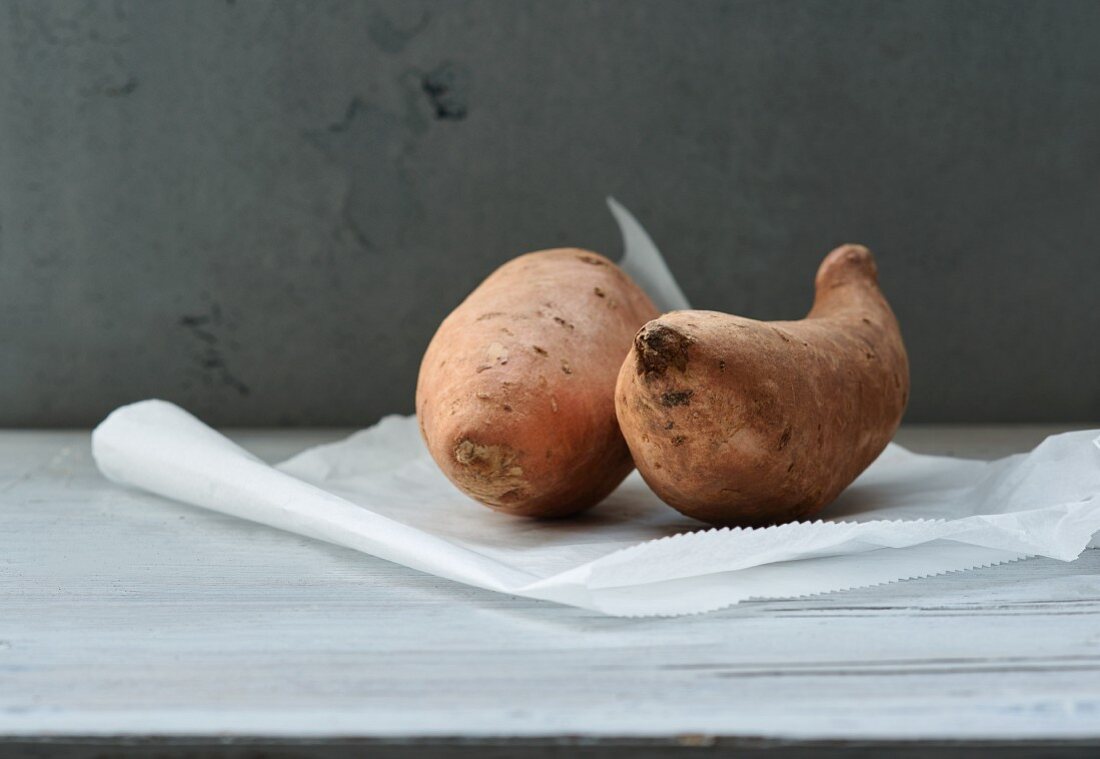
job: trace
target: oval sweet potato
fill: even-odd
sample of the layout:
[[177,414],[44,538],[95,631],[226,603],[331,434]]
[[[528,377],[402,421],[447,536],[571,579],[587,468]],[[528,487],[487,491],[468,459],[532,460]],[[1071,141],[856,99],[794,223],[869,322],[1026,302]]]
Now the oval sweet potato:
[[638,468],[650,487],[666,502],[686,515],[717,525],[764,525],[809,517],[836,498],[884,449],[899,425],[909,394],[908,362],[897,321],[878,286],[875,262],[867,248],[847,244],[829,254],[818,269],[814,307],[802,321],[762,322],[716,312],[684,311],[669,313],[643,326],[618,376],[616,403],[619,422]]
[[615,418],[614,389],[618,369],[639,327],[659,313],[644,292],[607,258],[581,249],[557,249],[525,254],[499,267],[443,321],[422,359],[416,394],[416,407],[422,433],[431,454],[448,478],[468,495],[496,510],[523,516],[552,517],[573,514],[596,504],[612,491],[634,467]]

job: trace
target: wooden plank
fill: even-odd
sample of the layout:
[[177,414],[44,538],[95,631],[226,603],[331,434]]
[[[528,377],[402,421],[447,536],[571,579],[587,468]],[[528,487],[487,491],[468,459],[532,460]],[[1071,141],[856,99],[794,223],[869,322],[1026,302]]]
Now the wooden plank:
[[[1100,551],[1090,551],[1073,564],[1040,560],[804,599],[749,603],[721,612],[688,618],[628,620],[472,589],[329,545],[110,486],[99,478],[90,459],[86,433],[12,432],[0,434],[0,736],[243,735],[307,739],[355,736],[380,740],[508,739],[677,740],[677,736],[703,736],[702,742],[749,736],[777,739],[1096,739],[1100,731]],[[900,440],[922,450],[989,456],[1029,447],[1051,430],[1036,428],[904,429]],[[278,459],[339,432],[241,432],[236,438],[266,458]]]

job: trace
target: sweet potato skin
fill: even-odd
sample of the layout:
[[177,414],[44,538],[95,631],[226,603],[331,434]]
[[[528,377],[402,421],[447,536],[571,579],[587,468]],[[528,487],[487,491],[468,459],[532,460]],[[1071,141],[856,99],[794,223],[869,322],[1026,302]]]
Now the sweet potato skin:
[[802,321],[763,322],[715,312],[683,311],[666,314],[642,327],[619,374],[616,392],[617,416],[639,471],[658,496],[682,513],[714,525],[757,526],[808,518],[835,499],[885,448],[898,427],[909,398],[908,359],[895,316],[878,287],[876,266],[870,251],[859,245],[844,245],[829,254],[818,269],[814,307]]
[[447,477],[466,494],[496,510],[528,517],[559,517],[583,511],[606,497],[634,467],[618,426],[614,405],[614,389],[619,367],[639,327],[659,313],[644,292],[607,258],[586,250],[567,248],[528,253],[501,266],[443,321],[424,355],[417,384],[416,406],[420,427],[429,451]]

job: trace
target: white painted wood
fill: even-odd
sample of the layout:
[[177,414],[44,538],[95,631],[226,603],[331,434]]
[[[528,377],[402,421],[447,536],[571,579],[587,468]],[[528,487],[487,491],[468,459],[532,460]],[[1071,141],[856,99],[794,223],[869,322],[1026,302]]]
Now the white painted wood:
[[[629,620],[476,590],[339,548],[116,487],[101,480],[91,463],[87,432],[0,432],[0,735],[241,734],[272,736],[670,736],[683,735],[860,738],[1100,738],[1100,550],[1071,563],[1040,560],[798,600],[752,603],[699,617]],[[903,429],[899,442],[924,451],[990,457],[1031,447],[1052,428],[940,428]],[[239,432],[234,439],[274,461],[340,432]]]

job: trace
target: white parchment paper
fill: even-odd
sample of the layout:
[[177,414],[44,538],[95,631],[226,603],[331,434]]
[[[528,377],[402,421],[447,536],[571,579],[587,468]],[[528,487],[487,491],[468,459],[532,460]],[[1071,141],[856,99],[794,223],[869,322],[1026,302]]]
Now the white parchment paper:
[[[495,513],[467,498],[445,479],[425,450],[414,418],[393,416],[338,443],[312,448],[277,466],[269,466],[177,406],[153,399],[116,409],[93,433],[93,453],[104,476],[163,496],[351,548],[459,582],[504,593],[548,600],[621,616],[676,615],[714,610],[751,598],[785,598],[870,585],[1040,556],[1068,561],[1077,557],[1100,529],[1100,430],[1053,435],[1031,452],[989,462],[917,455],[893,444],[818,520],[760,529],[708,529],[659,502],[635,471],[603,504],[575,519],[539,523]],[[638,277],[662,303],[686,303],[648,237],[623,208],[615,208],[628,244],[627,262],[647,273]]]

